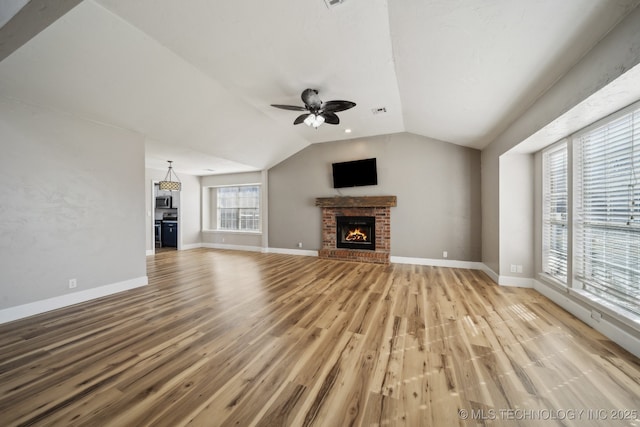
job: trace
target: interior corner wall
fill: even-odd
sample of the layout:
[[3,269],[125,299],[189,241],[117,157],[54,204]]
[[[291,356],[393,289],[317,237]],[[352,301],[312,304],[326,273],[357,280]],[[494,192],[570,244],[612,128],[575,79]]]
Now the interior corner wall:
[[[499,184],[500,210],[500,236],[504,236],[500,242],[500,268],[498,272],[501,278],[505,277],[507,285],[509,280],[533,277],[534,273],[534,170],[533,154],[505,154],[500,157],[499,168],[501,178]],[[511,265],[516,266],[516,271],[511,271]]]
[[[179,235],[181,239],[180,246],[188,248],[194,246],[199,246],[201,242],[201,190],[200,177],[181,173],[178,176],[182,184],[182,189],[180,192],[180,209],[179,211],[180,223]],[[155,244],[155,237],[152,213],[154,209],[153,190],[152,183],[162,181],[165,177],[168,170],[146,169],[145,172],[145,197],[144,195],[146,216],[145,225],[145,231],[146,253],[152,250]]]
[[500,269],[500,216],[499,203],[500,181],[499,156],[487,155],[485,149],[481,155],[481,188],[482,200],[481,204],[482,214],[482,262],[497,275],[499,275]]
[[[146,284],[145,236],[144,231],[144,142],[141,136],[132,132],[83,120],[72,116],[0,98],[0,140],[3,144],[0,159],[0,201],[0,272],[0,309],[7,309],[53,299],[73,299],[73,294],[90,294],[99,288],[126,283]],[[77,288],[69,289],[69,279],[77,279]]]
[[[315,250],[321,249],[321,209],[315,206],[316,197],[397,195],[397,207],[391,208],[391,256],[431,259],[443,259],[443,251],[447,251],[449,260],[479,261],[481,256],[480,229],[480,151],[408,133],[399,133],[341,141],[312,144],[269,170],[269,248],[298,249],[297,243],[302,242],[302,249]],[[372,157],[377,159],[378,185],[372,186],[333,189],[331,163]]]
[[482,261],[498,274],[502,270],[501,247],[506,236],[500,234],[500,211],[499,180],[510,178],[499,171],[499,157],[519,144],[528,137],[554,120],[635,66],[640,63],[640,8],[636,8],[612,30],[566,74],[548,90],[520,117],[516,120],[488,146],[482,152],[482,234],[483,250]]

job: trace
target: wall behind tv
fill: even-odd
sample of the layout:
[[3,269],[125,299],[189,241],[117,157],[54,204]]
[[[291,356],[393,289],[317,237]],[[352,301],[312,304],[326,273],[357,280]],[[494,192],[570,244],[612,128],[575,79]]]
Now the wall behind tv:
[[[297,242],[303,242],[303,249],[316,250],[321,246],[320,209],[314,205],[315,197],[393,195],[398,197],[398,206],[392,209],[391,218],[392,240],[391,256],[441,259],[443,251],[447,251],[449,260],[481,261],[480,224],[480,151],[443,142],[408,133],[400,133],[311,145],[269,170],[269,248],[297,248]],[[378,185],[372,186],[334,189],[332,185],[331,163],[361,159],[377,157]]]

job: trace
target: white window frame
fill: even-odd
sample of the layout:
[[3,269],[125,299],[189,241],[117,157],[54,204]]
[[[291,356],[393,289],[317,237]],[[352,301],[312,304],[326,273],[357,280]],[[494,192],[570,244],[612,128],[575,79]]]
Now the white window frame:
[[[263,215],[262,208],[262,186],[259,184],[252,183],[250,184],[244,184],[210,187],[216,191],[215,206],[211,206],[211,210],[215,213],[216,218],[214,231],[236,233],[251,233],[258,234],[262,232],[262,219]],[[220,193],[220,189],[239,189],[244,187],[255,187],[258,191],[257,203],[253,206],[245,207],[239,205],[235,206],[223,207],[220,206],[221,202]],[[257,228],[245,229],[247,228],[240,228],[242,218],[238,217],[237,222],[238,227],[234,228],[222,227],[221,209],[238,209],[238,215],[241,215],[240,209],[257,209]]]
[[[567,273],[568,279],[566,285],[543,271],[539,275],[539,279],[548,285],[563,286],[565,292],[595,310],[604,313],[635,330],[640,332],[640,305],[636,301],[640,300],[640,255],[636,250],[640,252],[640,188],[635,188],[640,185],[640,107],[639,101],[567,137],[566,141],[568,160],[568,205],[567,226],[568,230]],[[584,210],[595,204],[584,206],[596,193],[591,193],[585,200],[584,187],[585,170],[582,165],[584,153],[583,138],[603,127],[609,125],[631,113],[635,113],[635,121],[632,125],[635,131],[630,134],[633,145],[633,160],[630,161],[623,156],[614,158],[620,165],[633,164],[637,181],[634,185],[634,194],[630,198],[636,201],[629,212],[630,224],[626,224],[619,211],[625,205],[619,201],[624,198],[624,185],[601,186],[608,178],[599,178],[597,169],[587,171],[587,182],[595,183],[594,188],[597,193],[599,187],[613,193],[611,205],[607,201],[606,209],[600,209],[595,212],[603,212],[605,224],[595,224],[613,230],[638,229],[638,241],[632,236],[629,245],[614,247],[614,256],[604,264],[616,264],[632,265],[639,276],[631,276],[633,281],[628,300],[617,301],[609,295],[595,292],[582,264],[593,246],[585,243],[585,225],[589,220],[593,221],[593,216]],[[542,222],[541,227],[543,244],[541,250],[545,250],[545,203],[548,170],[545,164],[545,154],[558,148],[561,141],[542,150]],[[587,170],[602,161],[599,152],[594,151],[594,156],[588,160]],[[610,145],[602,144],[603,153],[612,148],[623,148],[613,140]],[[615,209],[612,223],[608,223],[609,209]],[[633,180],[633,175],[621,173],[620,176]],[[624,171],[624,167],[615,165],[617,172]],[[545,263],[543,252],[541,263],[543,270]],[[624,306],[630,300],[632,307]],[[617,272],[618,277],[628,277]],[[612,281],[612,287],[619,286]],[[627,255],[620,258],[621,252]],[[627,262],[628,257],[634,261]],[[607,166],[602,166],[604,172]]]

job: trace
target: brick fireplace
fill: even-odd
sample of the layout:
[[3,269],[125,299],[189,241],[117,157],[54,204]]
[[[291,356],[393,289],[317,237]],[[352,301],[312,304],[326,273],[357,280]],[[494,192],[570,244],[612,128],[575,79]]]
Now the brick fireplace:
[[[390,263],[390,244],[391,240],[390,219],[391,208],[397,205],[396,196],[372,196],[368,197],[339,197],[317,198],[315,204],[322,208],[322,247],[319,252],[319,258],[386,264]],[[344,240],[344,233],[348,231],[338,224],[343,223],[349,218],[353,218],[354,228],[362,222],[364,218],[370,218],[372,222],[370,226],[367,238],[372,237],[371,245],[354,244],[340,245],[340,239]]]

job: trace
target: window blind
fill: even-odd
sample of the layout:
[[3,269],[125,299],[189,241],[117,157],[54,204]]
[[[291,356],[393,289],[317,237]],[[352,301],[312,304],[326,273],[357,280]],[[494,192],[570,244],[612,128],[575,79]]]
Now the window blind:
[[566,143],[562,143],[544,152],[543,157],[543,174],[544,178],[543,187],[543,271],[547,274],[566,285],[567,281],[567,264],[568,242],[567,220],[568,196],[567,147]]
[[578,136],[575,143],[576,215],[576,277],[581,283],[584,291],[595,299],[610,306],[640,314],[640,190],[638,180],[640,172],[640,108]]
[[217,188],[217,229],[224,230],[255,231],[260,231],[260,187],[256,185],[245,185],[247,186],[224,187]]

